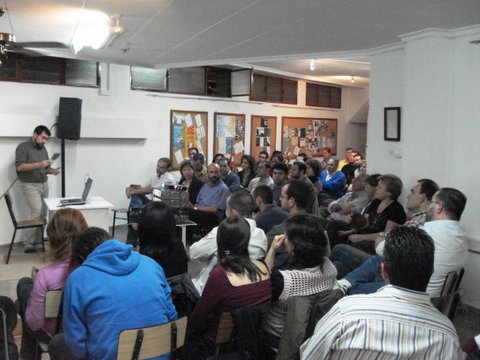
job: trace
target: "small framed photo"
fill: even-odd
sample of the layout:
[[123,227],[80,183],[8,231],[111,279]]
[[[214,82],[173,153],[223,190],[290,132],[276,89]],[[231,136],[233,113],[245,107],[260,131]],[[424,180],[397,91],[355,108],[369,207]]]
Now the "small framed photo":
[[385,107],[384,110],[384,141],[400,141],[401,121],[401,107]]

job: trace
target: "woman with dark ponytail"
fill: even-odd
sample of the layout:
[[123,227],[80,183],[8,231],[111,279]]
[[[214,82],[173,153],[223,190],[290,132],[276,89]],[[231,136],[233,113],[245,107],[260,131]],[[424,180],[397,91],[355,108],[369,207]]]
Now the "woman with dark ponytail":
[[[211,272],[201,297],[196,306],[189,321],[189,334],[193,334],[191,339],[194,346],[212,350],[221,313],[231,311],[238,308],[263,304],[271,300],[271,285],[268,268],[263,261],[249,259],[248,247],[250,236],[250,227],[247,221],[241,217],[229,217],[222,222],[218,228],[217,238],[218,260],[218,266]],[[203,352],[199,349],[198,353]]]

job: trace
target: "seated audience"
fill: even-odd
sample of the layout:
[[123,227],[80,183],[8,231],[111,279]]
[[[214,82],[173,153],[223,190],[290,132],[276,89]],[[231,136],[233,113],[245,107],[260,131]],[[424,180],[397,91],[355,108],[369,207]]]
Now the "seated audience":
[[281,151],[274,151],[271,156],[270,161],[273,167],[274,164],[285,164],[285,160],[283,156]]
[[[300,213],[307,213],[306,209],[313,195],[308,187],[302,181],[292,181],[283,186],[281,197],[281,208],[288,212],[290,216]],[[285,227],[286,221],[274,226],[267,234],[268,245],[269,249],[276,235],[285,235]],[[276,268],[282,268],[287,265],[288,255],[287,251],[283,249],[276,254],[275,265]]]
[[405,223],[406,219],[406,214],[402,206],[397,200],[401,194],[403,185],[401,180],[396,175],[383,175],[378,178],[378,185],[375,191],[374,199],[364,211],[364,215],[367,222],[367,226],[363,228],[358,228],[351,230],[341,232],[341,236],[348,236],[348,240],[357,247],[371,254],[375,254],[375,241],[380,232],[385,232]]
[[[303,182],[309,188],[309,192],[314,195],[311,197],[306,209],[308,213],[311,213],[315,215],[319,215],[319,207],[317,198],[319,193],[316,186],[311,182],[307,176],[307,165],[305,162],[296,160],[293,164],[291,170],[291,180],[297,180]],[[320,183],[320,192],[321,190],[321,181]]]
[[187,186],[189,195],[189,200],[192,204],[196,203],[197,196],[204,183],[199,179],[195,176],[195,172],[193,166],[193,164],[189,161],[183,161],[180,166],[181,180],[180,178],[179,184]]
[[45,319],[44,314],[47,291],[63,289],[68,276],[72,270],[71,259],[71,249],[73,238],[82,230],[87,228],[87,224],[80,211],[70,208],[57,210],[46,228],[50,246],[48,255],[52,263],[38,270],[34,279],[28,278],[21,278],[17,286],[17,294],[20,307],[19,311],[23,322],[21,347],[20,354],[23,359],[35,359],[36,341],[49,342],[52,335],[56,333],[57,325],[56,319]]
[[192,162],[195,155],[199,154],[198,148],[194,147],[190,147],[187,151],[188,155],[188,159],[186,160],[190,160]]
[[250,182],[248,186],[247,190],[251,192],[256,186],[261,185],[266,185],[270,186],[273,185],[273,180],[270,175],[270,173],[271,165],[269,161],[263,161],[258,163],[257,170],[257,177],[253,178]]
[[[160,186],[164,183],[175,183],[175,180],[173,176],[170,172],[171,166],[172,164],[169,158],[164,157],[157,160],[156,175],[152,177],[150,183],[144,186],[136,185],[131,185],[126,188],[126,195],[130,200],[129,211],[129,223],[137,223],[142,209],[145,205],[151,201],[159,201],[161,196],[161,191]],[[129,224],[127,236],[127,243],[136,246],[138,240],[136,232],[133,226]],[[148,194],[152,194],[150,198],[147,197]]]
[[219,162],[221,177],[222,180],[228,188],[231,193],[235,192],[241,188],[240,182],[240,178],[236,174],[232,172],[231,167],[231,160],[228,158],[222,158]]
[[322,189],[320,194],[318,198],[319,206],[323,214],[325,212],[328,205],[333,201],[339,198],[344,195],[345,189],[345,177],[343,173],[338,170],[338,159],[334,158],[330,158],[327,163],[327,168],[322,172],[320,176],[320,180],[322,184]]
[[315,159],[311,159],[307,161],[306,166],[306,175],[307,177],[311,182],[314,186],[317,192],[317,194],[320,194],[322,189],[322,184],[319,178],[322,171],[322,167],[320,162]]
[[263,150],[259,152],[258,162],[264,161],[268,161],[269,159],[269,155],[267,151],[265,150]]
[[212,162],[218,164],[219,164],[220,160],[226,157],[225,156],[225,155],[221,153],[216,153],[218,154],[215,154]]
[[253,191],[253,197],[256,205],[258,209],[255,219],[257,226],[261,229],[266,233],[268,233],[272,227],[281,223],[289,216],[289,213],[280,207],[276,206],[273,202],[273,191],[269,186],[265,185],[258,185]]
[[[375,292],[384,285],[380,270],[381,256],[377,255],[371,256],[357,249],[344,245],[345,249],[341,262],[341,266],[337,260],[335,264],[340,267],[337,270],[343,274],[344,270],[342,268],[343,264],[348,264],[349,269],[359,265],[359,266],[345,276],[345,278],[338,281],[337,284],[341,290],[349,295]],[[404,226],[409,226],[418,227],[424,225],[427,219],[427,213],[434,195],[439,190],[438,186],[433,180],[427,179],[420,179],[412,189],[410,193],[407,197],[407,203],[406,207],[410,215]],[[384,241],[385,233],[381,234],[376,240],[377,244]],[[352,262],[363,257],[367,260],[361,264]],[[384,246],[383,245],[377,245],[377,253]],[[337,255],[339,250],[337,247],[336,251]]]
[[352,151],[353,153],[353,148],[349,147],[348,146],[345,150],[345,157],[343,160],[339,161],[338,168],[339,171],[341,171],[344,166],[351,161],[349,161],[349,160],[351,156]]
[[[341,239],[338,232],[352,229],[358,226],[358,227],[362,227],[365,225],[355,223],[355,217],[352,215],[357,215],[362,214],[368,204],[372,201],[378,181],[379,174],[375,174],[365,178],[362,176],[354,179],[352,183],[352,191],[347,193],[341,198],[330,203],[327,209],[329,213],[329,221],[326,227],[331,247],[347,240],[345,236]],[[366,221],[360,218],[361,222],[363,223]]]
[[[271,272],[272,284],[272,298],[274,302],[265,322],[264,328],[267,334],[267,342],[277,349],[283,329],[287,310],[287,302],[290,297],[297,296],[309,296],[333,288],[337,273],[335,267],[326,256],[326,248],[328,243],[321,225],[314,216],[307,214],[297,214],[288,218],[285,222],[285,235],[276,236],[272,244],[265,260]],[[280,270],[273,266],[276,254],[279,250],[284,248],[288,251],[289,270]]]
[[321,149],[322,158],[321,163],[321,169],[322,171],[326,169],[326,165],[328,161],[331,157],[332,156],[331,153],[332,153],[331,148],[327,147],[325,147]]
[[[125,329],[154,326],[177,319],[177,313],[172,303],[170,291],[163,269],[156,261],[133,250],[131,245],[124,244],[116,240],[106,240],[110,235],[100,228],[91,228],[79,235],[73,248],[73,256],[80,262],[84,261],[69,277],[65,287],[64,300],[64,340],[73,355],[78,358],[101,359],[116,359],[119,333]],[[51,345],[49,351],[54,354],[53,359],[64,359],[61,337]],[[161,359],[170,359],[169,355],[164,355]]]
[[227,186],[221,181],[219,164],[213,163],[208,166],[208,175],[209,181],[203,185],[197,197],[195,205],[191,204],[189,206],[189,218],[200,226],[208,230],[217,225],[223,218],[226,205],[226,200],[230,193]]
[[186,359],[203,359],[214,352],[214,342],[219,321],[222,312],[228,312],[238,308],[259,305],[270,301],[272,292],[268,269],[265,262],[251,259],[249,253],[249,242],[251,225],[243,217],[233,216],[224,220],[218,228],[217,238],[218,258],[219,266],[215,267],[210,274],[204,290],[189,320],[187,342],[185,348]]
[[253,156],[249,155],[243,155],[241,159],[241,164],[242,170],[238,172],[238,175],[240,179],[241,186],[245,189],[247,189],[251,180],[256,176],[256,171],[255,173],[256,164],[255,159]]
[[402,226],[394,229],[387,235],[381,267],[382,277],[387,285],[374,294],[348,296],[339,300],[327,314],[320,319],[316,326],[313,336],[302,345],[300,351],[302,360],[342,358],[365,359],[464,359],[463,354],[460,348],[458,336],[452,322],[431,305],[429,295],[425,292],[434,268],[434,243],[430,236],[420,229]]
[[271,186],[273,192],[273,196],[274,202],[277,206],[281,206],[280,198],[282,189],[284,185],[285,185],[287,181],[287,177],[289,170],[287,166],[283,163],[274,163],[272,166],[272,175],[273,183]]
[[[245,190],[240,190],[230,195],[227,201],[227,206],[226,213],[227,217],[238,216],[245,218],[250,227],[250,240],[248,246],[249,253],[252,259],[260,259],[265,257],[267,249],[267,241],[266,236],[263,230],[257,227],[255,220],[251,219],[255,206],[252,196]],[[201,269],[199,274],[192,279],[195,286],[200,294],[202,294],[205,284],[211,271],[217,264],[217,241],[218,227],[216,227],[202,239],[192,245],[189,250],[189,255],[191,260],[197,263]]]
[[193,156],[193,161],[192,163],[195,177],[204,183],[208,182],[208,175],[207,168],[205,165],[205,156],[202,154],[197,154]]
[[187,272],[187,257],[185,249],[180,239],[176,237],[176,225],[175,218],[171,210],[162,202],[148,204],[144,209],[138,225],[139,247],[139,252],[155,260],[163,269],[167,278]]
[[[135,185],[127,187],[126,192],[127,198],[131,199],[130,209],[142,209],[146,204],[152,200],[156,201],[160,200],[161,192],[159,188],[162,183],[175,183],[175,180],[173,176],[170,172],[171,166],[171,160],[165,157],[158,160],[156,168],[156,175],[151,179],[150,183],[142,187]],[[152,194],[152,198],[150,199],[145,196],[148,194]]]
[[355,151],[351,151],[353,152],[350,152],[347,159],[347,163],[343,166],[341,170],[344,175],[345,175],[346,182],[346,186],[348,189],[348,187],[355,176],[354,174],[356,169],[358,168],[357,164],[355,162],[355,157],[359,154]]

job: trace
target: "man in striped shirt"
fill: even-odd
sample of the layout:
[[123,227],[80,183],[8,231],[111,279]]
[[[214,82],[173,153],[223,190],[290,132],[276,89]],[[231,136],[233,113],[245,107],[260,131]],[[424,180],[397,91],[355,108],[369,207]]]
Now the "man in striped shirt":
[[460,348],[458,336],[451,321],[431,305],[429,296],[425,291],[433,271],[434,245],[432,238],[422,230],[410,227],[400,226],[391,231],[386,237],[381,268],[382,277],[387,285],[374,294],[348,296],[342,299],[318,322],[312,337],[301,346],[301,360],[323,359],[399,359],[463,359],[463,354]]

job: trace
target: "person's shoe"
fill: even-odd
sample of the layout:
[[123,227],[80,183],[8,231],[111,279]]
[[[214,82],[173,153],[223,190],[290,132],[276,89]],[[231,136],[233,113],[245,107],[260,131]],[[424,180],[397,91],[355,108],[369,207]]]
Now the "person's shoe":
[[24,249],[24,252],[27,253],[34,253],[35,251],[35,247],[31,244],[27,244]]
[[345,296],[350,288],[352,287],[351,283],[348,280],[344,279],[340,279],[342,280],[337,280],[335,284],[334,285],[333,289],[339,289],[343,294]]

